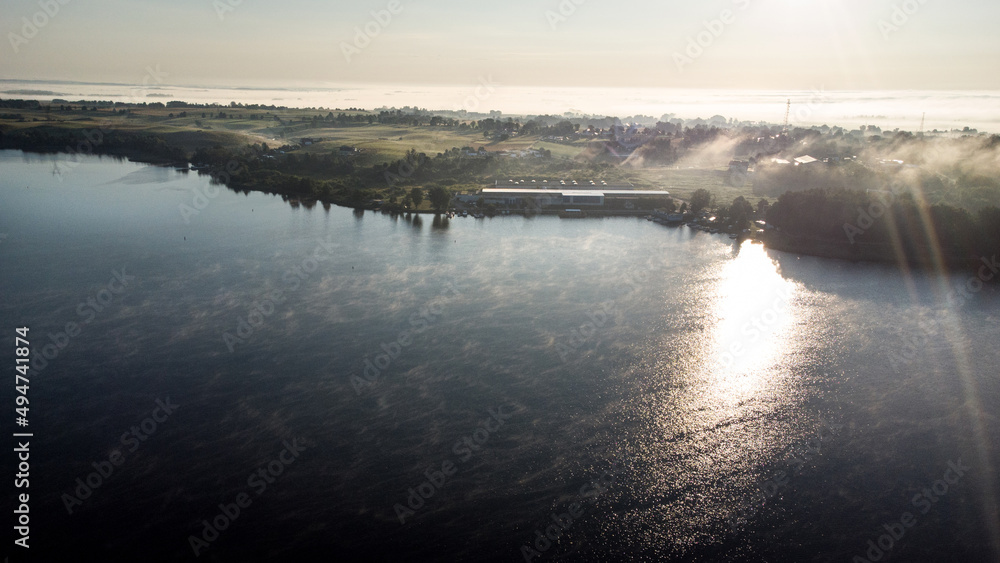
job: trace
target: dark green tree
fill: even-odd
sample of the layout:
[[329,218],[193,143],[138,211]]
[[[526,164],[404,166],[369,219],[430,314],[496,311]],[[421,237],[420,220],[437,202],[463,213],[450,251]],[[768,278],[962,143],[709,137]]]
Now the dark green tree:
[[757,213],[762,217],[766,216],[767,210],[770,206],[769,202],[765,199],[760,199],[757,204]]
[[429,194],[429,199],[431,204],[435,211],[442,212],[447,209],[451,199],[451,194],[444,188],[440,186],[435,186],[430,189]]
[[702,188],[695,191],[692,195],[690,201],[690,211],[695,214],[699,213],[707,207],[710,203],[713,195],[705,189]]
[[415,187],[410,190],[409,196],[414,205],[414,208],[418,208],[422,203],[424,199],[424,193],[419,187]]
[[749,228],[750,222],[750,218],[754,210],[752,205],[743,196],[739,196],[733,202],[729,209],[728,216],[730,220],[730,224],[737,230],[743,230]]

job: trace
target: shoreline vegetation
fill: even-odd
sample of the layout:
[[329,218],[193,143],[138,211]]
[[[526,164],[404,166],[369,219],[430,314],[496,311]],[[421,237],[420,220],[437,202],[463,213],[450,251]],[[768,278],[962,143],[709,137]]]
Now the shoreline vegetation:
[[992,206],[982,208],[976,213],[943,204],[926,205],[918,201],[912,193],[897,194],[892,192],[873,194],[849,190],[811,190],[783,194],[768,210],[767,229],[762,239],[769,248],[791,252],[854,261],[893,263],[901,266],[928,269],[962,268],[975,266],[995,255],[1000,247],[1000,208]]
[[409,108],[376,111],[308,109],[236,104],[206,106],[181,102],[145,103],[0,100],[0,148],[42,153],[109,156],[207,174],[233,191],[273,193],[292,203],[335,205],[394,213],[444,213],[463,209],[484,215],[562,212],[562,207],[503,206],[473,197],[458,201],[457,194],[475,194],[484,187],[527,178],[574,179],[672,192],[665,208],[587,209],[588,216],[674,214],[674,223],[761,241],[770,249],[837,259],[880,262],[930,269],[975,267],[1000,249],[1000,137],[968,130],[920,134],[864,128],[855,132],[827,126],[788,130],[772,125],[734,125],[718,115],[709,122],[634,116],[625,121],[609,117],[503,116],[498,112],[476,115]]

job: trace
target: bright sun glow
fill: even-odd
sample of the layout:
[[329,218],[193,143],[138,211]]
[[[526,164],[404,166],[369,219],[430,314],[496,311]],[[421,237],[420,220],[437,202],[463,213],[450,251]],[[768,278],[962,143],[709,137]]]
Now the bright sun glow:
[[762,246],[745,242],[739,255],[726,266],[718,289],[716,314],[719,319],[715,333],[715,348],[712,354],[714,364],[713,375],[727,380],[733,385],[746,391],[755,387],[760,368],[773,363],[785,350],[787,340],[781,337],[795,321],[791,303],[796,292],[796,285],[782,277]]

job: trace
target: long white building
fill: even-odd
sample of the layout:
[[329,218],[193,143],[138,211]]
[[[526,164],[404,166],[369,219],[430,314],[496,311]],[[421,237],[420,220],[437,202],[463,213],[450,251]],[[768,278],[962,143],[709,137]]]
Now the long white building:
[[640,198],[665,200],[670,197],[669,192],[656,190],[587,189],[570,189],[553,187],[548,189],[542,188],[483,188],[480,194],[486,204],[492,203],[505,207],[520,207],[526,205],[530,199],[538,206],[545,207],[550,206],[601,207],[619,203],[625,208],[635,208]]

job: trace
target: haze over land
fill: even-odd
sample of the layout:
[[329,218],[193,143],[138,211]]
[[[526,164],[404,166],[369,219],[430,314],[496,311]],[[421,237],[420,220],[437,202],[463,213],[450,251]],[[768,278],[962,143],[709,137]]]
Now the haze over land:
[[620,117],[673,115],[685,119],[720,116],[741,121],[783,122],[785,99],[793,99],[792,124],[917,130],[924,118],[927,130],[969,127],[1000,131],[1000,77],[995,72],[1000,55],[992,23],[1000,20],[1000,5],[982,0],[952,2],[832,0],[718,0],[702,3],[638,1],[624,4],[585,0],[515,1],[501,3],[421,2],[371,0],[273,4],[222,0],[107,2],[98,10],[79,2],[56,3],[46,11],[35,2],[14,2],[0,14],[0,27],[7,39],[0,56],[0,98],[136,101],[179,100],[197,103],[246,103],[323,108],[421,107],[432,110],[501,111],[508,115],[579,113]]
[[797,126],[824,125],[850,127],[873,124],[884,129],[918,130],[924,113],[926,130],[970,127],[992,132],[1000,132],[1000,91],[906,91],[884,92],[816,90],[757,90],[520,86],[498,82],[496,75],[473,79],[467,84],[440,85],[330,84],[310,87],[228,88],[174,85],[168,76],[159,84],[143,68],[131,83],[100,84],[42,81],[0,80],[0,98],[79,101],[164,102],[172,100],[227,105],[231,102],[301,108],[392,108],[417,107],[432,110],[464,110],[473,114],[500,111],[507,115],[563,115],[567,113],[617,117],[628,122],[630,117],[643,116],[650,125],[665,115],[688,120],[718,116],[739,121],[782,123],[788,99],[792,101],[790,124]]
[[[0,78],[134,83],[145,67],[160,65],[171,83],[266,87],[312,85],[316,83],[475,84],[480,76],[491,75],[502,84],[537,86],[729,88],[783,90],[1000,89],[1000,79],[995,72],[1000,46],[995,38],[995,22],[1000,21],[1000,4],[983,0],[943,2],[879,0],[718,0],[695,3],[645,0],[621,3],[586,0],[514,0],[494,3],[385,1],[381,0],[278,3],[194,0],[113,0],[95,7],[79,1],[60,5],[31,38],[21,18],[31,19],[41,8],[34,2],[9,2],[0,16],[0,28],[11,45],[4,46]],[[23,36],[26,44],[10,38],[9,32]],[[692,60],[679,65],[677,54]]]

